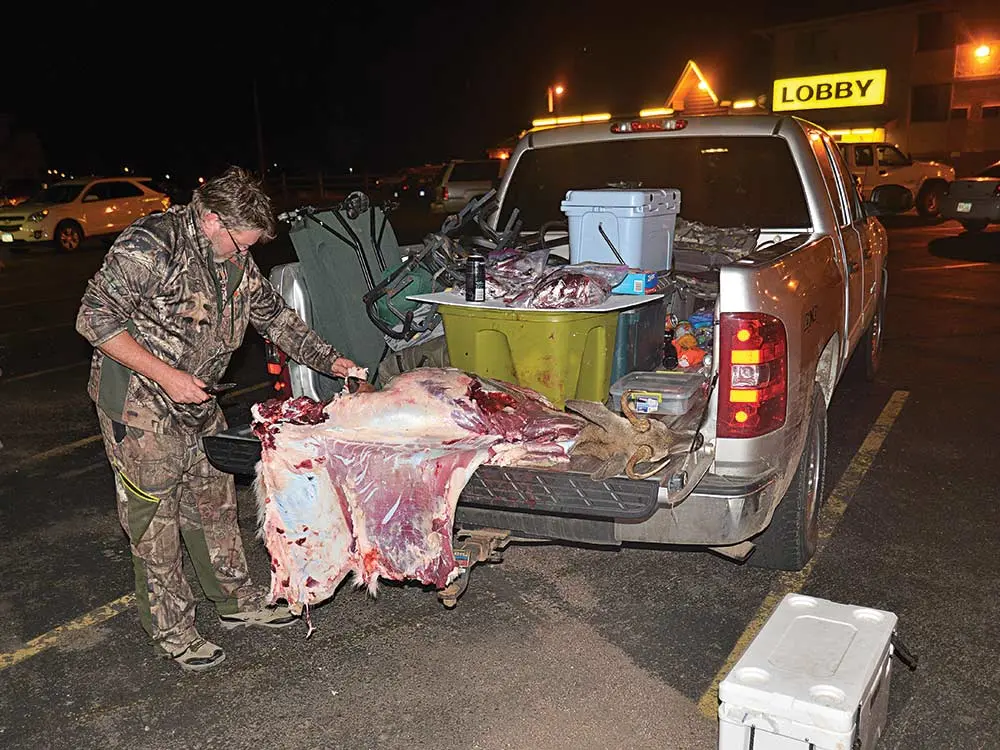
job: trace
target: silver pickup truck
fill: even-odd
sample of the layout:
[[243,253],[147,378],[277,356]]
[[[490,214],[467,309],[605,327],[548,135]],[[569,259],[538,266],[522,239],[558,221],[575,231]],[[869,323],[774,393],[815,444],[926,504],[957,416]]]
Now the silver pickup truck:
[[[739,257],[711,251],[673,253],[674,275],[687,281],[665,297],[668,312],[684,320],[698,307],[712,310],[714,333],[709,367],[703,370],[705,386],[685,414],[671,417],[671,426],[694,432],[690,447],[645,478],[618,476],[598,482],[588,472],[481,467],[465,488],[456,511],[456,533],[493,529],[516,536],[608,545],[632,543],[704,546],[737,560],[779,569],[800,569],[815,552],[824,477],[828,404],[853,355],[852,368],[872,379],[879,364],[887,284],[887,234],[876,216],[910,208],[911,193],[886,185],[863,202],[836,142],[822,129],[798,118],[775,116],[724,116],[623,120],[531,131],[520,140],[501,184],[493,227],[505,226],[516,207],[525,230],[540,230],[561,220],[560,204],[569,190],[625,184],[680,189],[682,219],[719,230],[753,228],[754,244]],[[209,457],[217,467],[234,472],[252,471],[254,439],[244,427],[205,440]],[[292,306],[311,324],[316,323],[307,280],[294,265],[276,268],[271,277]],[[325,395],[300,367],[291,394]]]

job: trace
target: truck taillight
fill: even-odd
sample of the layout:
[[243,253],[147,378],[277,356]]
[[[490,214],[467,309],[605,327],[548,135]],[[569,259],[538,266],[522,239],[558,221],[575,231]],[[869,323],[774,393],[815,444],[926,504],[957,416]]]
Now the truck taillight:
[[448,188],[445,186],[441,188],[442,201],[443,200],[448,200],[449,196],[449,192]]
[[272,377],[275,398],[285,399],[291,396],[291,390],[290,373],[288,368],[286,355],[269,340],[265,339],[265,355],[268,374]]
[[719,407],[718,412],[717,435],[722,438],[743,438],[756,437],[776,430],[784,424],[786,415],[787,381],[787,350],[785,329],[781,321],[772,316],[758,313],[723,313],[720,317]]

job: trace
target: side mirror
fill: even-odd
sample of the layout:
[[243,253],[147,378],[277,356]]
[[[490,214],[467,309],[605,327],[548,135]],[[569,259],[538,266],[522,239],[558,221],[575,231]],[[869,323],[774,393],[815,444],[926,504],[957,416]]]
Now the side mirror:
[[82,200],[82,202],[93,202],[98,200],[98,196],[94,194],[89,194],[85,196],[84,196]]
[[914,203],[912,193],[907,188],[897,185],[881,185],[874,188],[869,199],[864,204],[866,215],[875,217],[901,213],[913,207]]

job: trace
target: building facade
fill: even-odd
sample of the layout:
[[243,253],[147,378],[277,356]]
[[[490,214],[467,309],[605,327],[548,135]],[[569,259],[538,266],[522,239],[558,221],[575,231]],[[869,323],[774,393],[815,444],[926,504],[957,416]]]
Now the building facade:
[[793,113],[822,125],[843,140],[886,140],[916,158],[941,160],[953,164],[959,176],[972,173],[1000,158],[1000,0],[945,0],[908,4],[880,10],[770,28],[762,32],[771,40],[774,83],[768,99],[772,111]]

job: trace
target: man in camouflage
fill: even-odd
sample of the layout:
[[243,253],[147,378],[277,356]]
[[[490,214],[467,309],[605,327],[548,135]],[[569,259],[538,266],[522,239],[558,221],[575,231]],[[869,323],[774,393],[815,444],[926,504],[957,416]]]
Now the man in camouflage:
[[342,377],[355,365],[308,328],[265,279],[247,251],[254,243],[275,237],[275,220],[269,199],[249,172],[233,167],[196,190],[191,204],[137,220],[119,236],[84,294],[76,328],[95,347],[88,390],[95,402],[106,451],[115,476],[119,520],[131,542],[138,608],[142,625],[163,652],[188,670],[207,669],[224,661],[224,650],[200,637],[195,626],[195,598],[182,570],[182,538],[204,592],[215,605],[224,628],[247,626],[284,627],[296,621],[285,606],[267,606],[266,593],[251,581],[239,532],[234,479],[209,465],[200,438],[227,428],[223,412],[206,388],[219,382],[249,323],[294,359],[316,369]]

